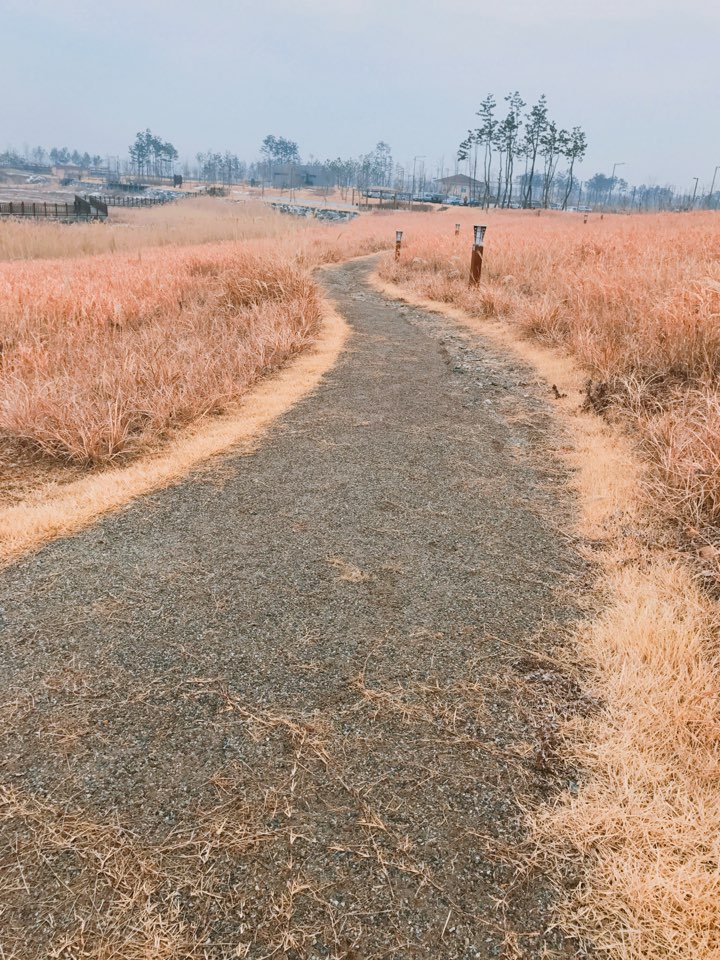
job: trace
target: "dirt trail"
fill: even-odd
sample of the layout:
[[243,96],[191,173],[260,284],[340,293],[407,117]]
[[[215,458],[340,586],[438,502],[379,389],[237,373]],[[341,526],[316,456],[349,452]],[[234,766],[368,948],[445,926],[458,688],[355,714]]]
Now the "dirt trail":
[[552,716],[575,705],[573,688],[544,659],[569,611],[567,598],[583,572],[562,529],[570,511],[546,405],[526,370],[437,316],[386,301],[363,282],[369,264],[356,261],[325,273],[326,288],[355,331],[346,353],[318,391],[283,417],[256,453],[227,456],[174,488],[143,499],[75,537],[60,541],[0,574],[2,746],[0,940],[6,957],[123,957],[455,958],[571,955],[557,931],[545,934],[551,890],[541,874],[522,869],[522,804],[549,796],[569,778],[551,758]]

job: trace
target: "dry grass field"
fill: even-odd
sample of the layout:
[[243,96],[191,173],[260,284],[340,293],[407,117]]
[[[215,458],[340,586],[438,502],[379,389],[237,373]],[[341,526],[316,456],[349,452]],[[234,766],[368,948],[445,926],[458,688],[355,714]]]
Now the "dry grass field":
[[243,392],[260,371],[276,366],[313,337],[319,318],[317,295],[310,278],[296,266],[259,258],[230,245],[145,251],[142,258],[96,257],[70,262],[36,262],[0,271],[0,285],[4,302],[3,357],[0,401],[2,433],[32,445],[50,456],[82,463],[97,463],[135,452],[171,429],[206,414],[221,412]]
[[184,199],[174,203],[152,207],[131,208],[111,207],[109,221],[71,224],[11,220],[0,222],[0,261],[33,259],[74,258],[98,254],[135,251],[152,246],[180,246],[229,241],[242,242],[259,238],[278,237],[299,233],[310,225],[310,221],[292,220],[275,213],[260,201],[243,200],[234,202],[205,197]]
[[[720,520],[720,236],[714,214],[674,214],[625,217],[592,215],[587,225],[580,214],[470,212],[428,218],[421,228],[405,234],[402,259],[385,261],[381,275],[436,301],[453,304],[476,315],[511,323],[519,333],[571,352],[591,378],[587,400],[599,412],[621,412],[633,418],[655,460],[662,483],[658,487],[673,513],[695,527]],[[488,222],[483,280],[479,290],[469,289],[467,278],[472,222]],[[462,234],[455,238],[452,225],[462,219]]]
[[[239,399],[262,372],[275,368],[312,340],[318,329],[319,309],[317,290],[307,270],[319,264],[379,249],[387,240],[364,224],[329,227],[285,217],[263,207],[242,219],[222,213],[235,208],[230,204],[216,204],[221,214],[215,223],[205,202],[186,215],[182,205],[138,211],[138,230],[117,225],[1,224],[1,228],[32,236],[32,252],[54,251],[57,237],[84,238],[89,246],[116,242],[117,252],[57,259],[23,259],[0,264],[0,343],[0,456],[7,484],[27,472],[28,461],[90,467],[134,455],[163,439],[173,430],[210,414],[222,412]],[[249,235],[243,242],[207,242],[232,231]]]

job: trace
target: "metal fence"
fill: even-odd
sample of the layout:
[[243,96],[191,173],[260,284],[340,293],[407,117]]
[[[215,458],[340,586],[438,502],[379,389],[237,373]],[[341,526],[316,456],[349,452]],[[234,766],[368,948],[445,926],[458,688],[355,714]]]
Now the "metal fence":
[[135,197],[104,195],[100,196],[96,195],[92,195],[87,198],[89,202],[105,206],[107,214],[107,207],[116,206],[131,207],[150,206],[172,202],[176,198],[172,197],[150,198],[152,197]]
[[91,200],[76,196],[73,203],[33,202],[20,201],[0,202],[0,217],[7,218],[36,219],[49,219],[69,221],[105,220],[108,214],[107,207],[104,203],[95,203]]

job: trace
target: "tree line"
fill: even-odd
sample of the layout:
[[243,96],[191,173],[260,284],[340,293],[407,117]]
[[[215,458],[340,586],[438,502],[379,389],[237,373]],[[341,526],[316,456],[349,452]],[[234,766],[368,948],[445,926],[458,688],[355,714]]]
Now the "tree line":
[[[550,117],[547,99],[544,93],[530,109],[516,90],[504,97],[505,109],[502,117],[498,113],[498,105],[494,95],[490,93],[485,97],[476,113],[481,121],[476,128],[470,129],[457,149],[458,162],[467,162],[468,176],[482,183],[482,204],[487,207],[492,202],[504,208],[519,203],[522,207],[549,206],[561,159],[567,162],[561,206],[566,209],[575,184],[575,165],[584,159],[587,148],[586,134],[578,125],[566,130]],[[518,175],[518,166],[523,163],[525,168]],[[515,186],[519,186],[519,196],[514,194]]]
[[[529,108],[517,91],[506,95],[501,113],[493,94],[486,95],[476,114],[480,121],[461,142],[456,156],[476,185],[473,199],[486,205],[542,207],[590,204],[629,210],[670,210],[699,208],[720,209],[720,176],[717,189],[680,190],[670,185],[629,185],[624,179],[597,173],[584,182],[578,179],[576,167],[586,155],[587,139],[581,127],[561,128],[550,116],[545,95]],[[279,169],[290,167],[296,174],[295,186],[314,183],[338,189],[345,198],[352,189],[392,188],[400,192],[424,193],[428,186],[436,193],[439,187],[429,183],[424,164],[419,165],[416,172],[394,161],[390,144],[380,140],[372,150],[355,157],[338,157],[321,160],[310,155],[304,162],[296,141],[269,133],[260,144],[258,160],[247,162],[230,151],[207,150],[196,154],[194,164],[186,159],[182,164],[183,175],[211,183],[272,182]],[[0,167],[46,173],[51,165],[71,164],[89,172],[111,174],[110,165],[101,155],[64,147],[37,147],[20,150],[9,148],[0,154]],[[147,129],[138,133],[129,147],[125,164],[113,156],[113,175],[123,170],[137,176],[172,176],[180,160],[174,144]],[[446,172],[439,162],[438,179]]]
[[54,165],[72,164],[86,170],[103,167],[104,158],[99,154],[91,155],[87,151],[81,152],[76,149],[71,150],[66,147],[52,147],[48,149],[41,146],[28,148],[22,154],[11,148],[0,154],[0,166],[13,166],[19,169],[27,169],[43,167],[47,168]]

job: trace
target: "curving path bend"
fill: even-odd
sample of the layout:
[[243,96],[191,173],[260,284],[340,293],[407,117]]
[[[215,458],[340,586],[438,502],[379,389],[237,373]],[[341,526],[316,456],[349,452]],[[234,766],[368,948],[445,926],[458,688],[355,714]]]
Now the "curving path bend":
[[582,571],[562,528],[573,510],[552,448],[557,444],[543,391],[518,363],[432,314],[387,301],[364,282],[370,264],[357,261],[325,272],[326,288],[354,329],[347,351],[317,392],[280,420],[256,452],[227,455],[173,488],[145,498],[72,538],[57,542],[0,573],[2,746],[0,940],[5,956],[132,957],[457,958],[572,955],[558,930],[548,931],[552,885],[525,863],[522,811],[567,784],[567,773],[551,760],[551,727],[558,709],[572,709],[573,688],[545,658],[572,609],[569,597]]

